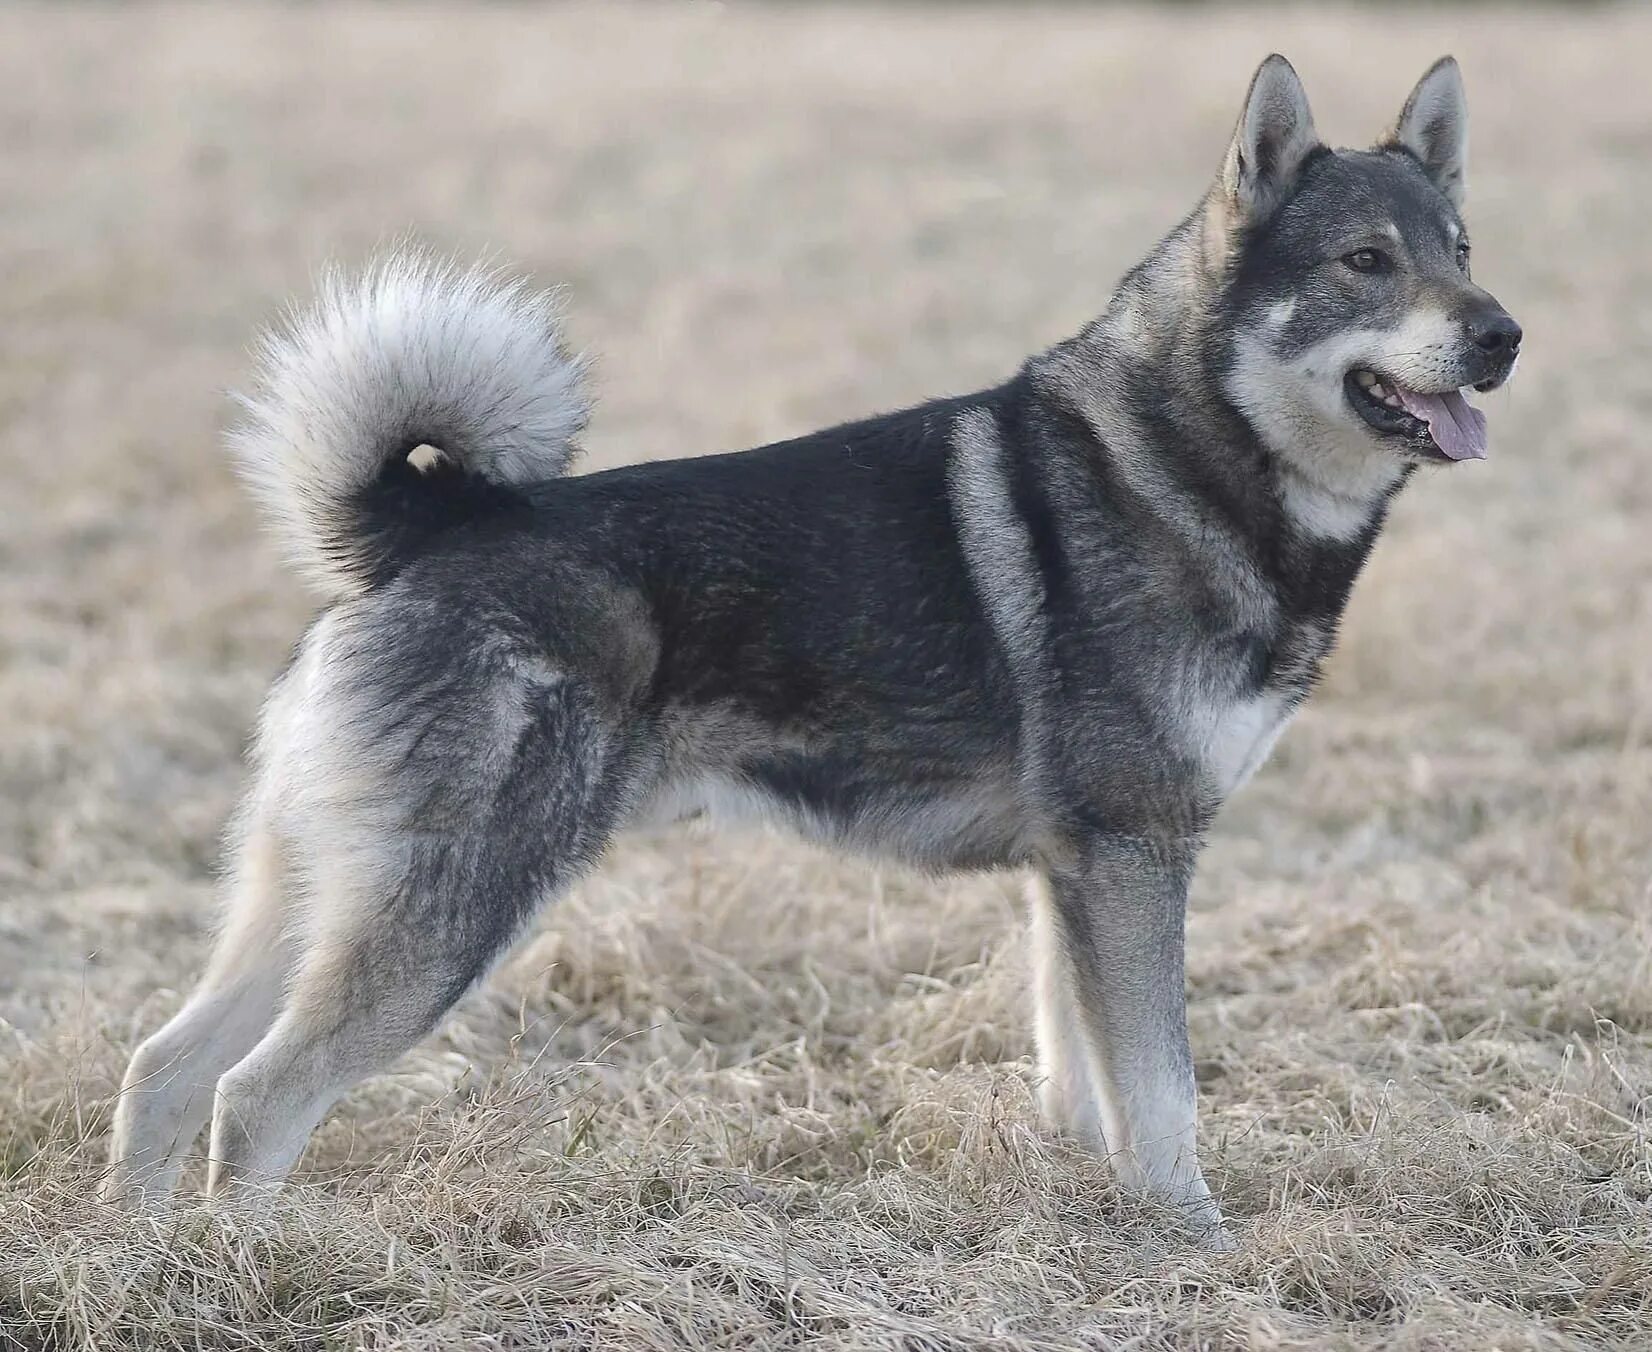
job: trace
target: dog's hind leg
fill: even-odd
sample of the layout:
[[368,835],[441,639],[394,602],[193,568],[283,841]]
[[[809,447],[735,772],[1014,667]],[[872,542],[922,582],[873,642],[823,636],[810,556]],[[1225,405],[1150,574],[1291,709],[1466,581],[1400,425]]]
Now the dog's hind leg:
[[1193,864],[1193,850],[1180,844],[1110,837],[1089,842],[1078,865],[1051,872],[1049,880],[1054,922],[1062,948],[1072,964],[1073,994],[1089,1047],[1102,1137],[1125,1185],[1179,1206],[1192,1224],[1223,1244],[1219,1213],[1197,1159],[1195,1085],[1186,1025],[1183,958],[1185,902]]
[[352,794],[365,794],[306,843],[310,940],[297,965],[285,1007],[266,1036],[220,1080],[212,1130],[208,1192],[218,1195],[284,1179],[328,1108],[352,1086],[409,1050],[492,964],[542,902],[564,890],[596,861],[634,796],[635,744],[614,728],[614,714],[572,683],[559,678],[523,690],[522,724],[495,740],[473,711],[468,742],[446,741],[439,775],[426,778],[406,756],[379,764],[359,757]]
[[279,845],[267,823],[249,811],[234,853],[225,920],[204,976],[182,1011],[138,1047],[126,1071],[114,1113],[109,1168],[102,1181],[102,1197],[119,1205],[140,1206],[164,1200],[174,1191],[185,1159],[211,1111],[217,1077],[246,1054],[267,1031],[275,1017],[292,956],[283,891],[283,864]]

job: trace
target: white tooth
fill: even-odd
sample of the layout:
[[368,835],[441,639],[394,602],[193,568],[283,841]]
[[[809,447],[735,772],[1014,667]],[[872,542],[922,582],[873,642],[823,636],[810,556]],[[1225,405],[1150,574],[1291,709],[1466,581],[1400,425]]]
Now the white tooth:
[[1373,372],[1366,370],[1357,371],[1355,376],[1357,383],[1363,387],[1372,387],[1376,382],[1376,377]]
[[1368,386],[1371,395],[1380,399],[1385,398],[1385,388],[1379,383],[1374,382]]
[[1395,395],[1389,395],[1385,397],[1384,402],[1389,406],[1398,409],[1403,407],[1401,400]]

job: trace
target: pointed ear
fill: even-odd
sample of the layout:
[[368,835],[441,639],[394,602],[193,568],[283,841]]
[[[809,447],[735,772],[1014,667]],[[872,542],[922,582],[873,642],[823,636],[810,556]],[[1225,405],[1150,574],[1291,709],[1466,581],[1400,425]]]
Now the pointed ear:
[[1466,96],[1460,70],[1453,56],[1444,56],[1426,72],[1408,98],[1392,132],[1384,140],[1383,144],[1403,147],[1415,155],[1441,192],[1458,208],[1463,204],[1466,176],[1467,132]]
[[1272,54],[1263,61],[1254,76],[1223,168],[1222,187],[1241,220],[1254,222],[1268,216],[1288,194],[1305,157],[1320,145],[1305,92],[1293,67],[1282,55]]

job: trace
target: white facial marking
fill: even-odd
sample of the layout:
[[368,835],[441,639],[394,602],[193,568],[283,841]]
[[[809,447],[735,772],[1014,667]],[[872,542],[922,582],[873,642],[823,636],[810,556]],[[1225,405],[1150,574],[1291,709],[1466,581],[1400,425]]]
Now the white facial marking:
[[1339,333],[1290,356],[1279,356],[1272,344],[1271,310],[1257,326],[1238,335],[1227,392],[1271,449],[1306,481],[1301,492],[1287,492],[1287,507],[1301,506],[1304,527],[1343,538],[1362,527],[1378,499],[1397,482],[1404,460],[1350,407],[1343,382],[1349,371],[1371,371],[1370,389],[1387,398],[1394,384],[1430,392],[1455,387],[1460,368],[1462,336],[1458,326],[1441,311],[1418,311],[1393,329],[1363,329]]
[[1294,296],[1283,301],[1277,302],[1269,308],[1267,315],[1267,322],[1270,328],[1280,330],[1288,323],[1294,314],[1297,302]]

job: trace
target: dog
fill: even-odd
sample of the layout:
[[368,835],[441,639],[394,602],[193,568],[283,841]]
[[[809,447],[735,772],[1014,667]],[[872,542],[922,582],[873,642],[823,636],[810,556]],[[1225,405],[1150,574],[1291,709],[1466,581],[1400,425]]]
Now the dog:
[[1125,1186],[1173,1203],[1212,1235],[1226,1233],[1197,1158],[1195,1086],[1184,1011],[1184,909],[1201,840],[1222,804],[1255,772],[1311,689],[1394,496],[1417,468],[1483,457],[1487,423],[1462,392],[1498,388],[1514,370],[1522,330],[1472,278],[1463,221],[1467,109],[1458,65],[1448,56],[1429,69],[1372,150],[1322,145],[1296,71],[1275,54],[1257,69],[1219,174],[1201,201],[1120,283],[1101,317],[994,388],[747,451],[565,476],[588,406],[549,299],[491,273],[395,254],[352,281],[330,274],[317,304],[269,337],[231,449],[289,558],[327,602],[270,693],[251,754],[252,782],[232,827],[222,931],[198,991],[133,1057],[116,1105],[106,1197],[144,1205],[173,1193],[186,1152],[211,1116],[209,1194],[241,1195],[283,1179],[332,1103],[420,1040],[550,900],[592,870],[623,828],[705,812],[763,817],[833,845],[938,871],[1028,867],[1041,1104],[1053,1125],[1111,1156]]

